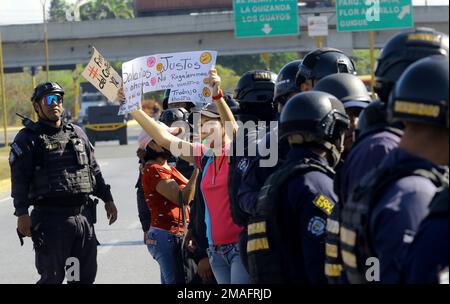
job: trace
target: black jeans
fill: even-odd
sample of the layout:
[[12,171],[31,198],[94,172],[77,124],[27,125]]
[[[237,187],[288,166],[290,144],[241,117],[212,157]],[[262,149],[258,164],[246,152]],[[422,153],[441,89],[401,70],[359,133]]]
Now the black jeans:
[[[91,213],[86,209],[81,213],[75,210],[79,208],[55,207],[37,207],[31,212],[32,228],[32,236],[35,252],[35,261],[37,270],[41,277],[37,284],[62,284],[66,275],[66,267],[75,266],[73,274],[79,274],[67,279],[69,284],[90,284],[94,283],[97,271],[97,240],[95,234]],[[77,259],[79,268],[72,261]],[[68,280],[73,278],[75,278],[74,282]]]

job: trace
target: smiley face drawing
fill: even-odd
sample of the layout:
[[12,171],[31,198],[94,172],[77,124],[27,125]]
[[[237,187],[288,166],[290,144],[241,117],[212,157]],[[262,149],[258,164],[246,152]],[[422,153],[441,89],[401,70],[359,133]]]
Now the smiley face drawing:
[[209,64],[212,60],[212,57],[211,53],[207,52],[203,52],[205,53],[202,53],[200,57],[200,61],[201,63],[207,65],[205,64]]
[[162,71],[164,67],[162,63],[159,63],[156,67],[157,71],[160,72]]
[[209,88],[205,87],[203,90],[203,96],[206,97],[210,97],[211,95],[211,90]]

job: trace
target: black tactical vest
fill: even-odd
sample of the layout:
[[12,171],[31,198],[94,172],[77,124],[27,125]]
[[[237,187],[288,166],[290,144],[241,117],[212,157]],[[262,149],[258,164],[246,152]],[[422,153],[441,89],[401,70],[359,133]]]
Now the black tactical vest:
[[377,203],[387,187],[396,181],[408,176],[421,176],[430,180],[439,188],[448,185],[448,176],[445,176],[436,170],[426,170],[413,163],[401,163],[393,167],[381,167],[372,171],[363,178],[360,185],[356,186],[349,200],[345,205],[342,214],[342,219],[340,233],[340,245],[344,268],[348,281],[353,284],[361,284],[368,283],[365,275],[367,270],[366,261],[372,257],[377,257],[371,242],[369,227],[371,214]]
[[326,257],[325,260],[325,274],[329,283],[332,284],[336,284],[343,283],[342,278],[342,273],[343,269],[339,238],[340,226],[340,214],[342,207],[341,202],[337,202],[334,207],[332,213],[327,220],[325,250]]
[[[72,124],[62,125],[61,131],[53,135],[44,134],[39,127],[34,129],[36,140],[37,153],[35,170],[30,188],[29,198],[38,205],[40,200],[66,198],[74,195],[91,194],[95,186],[95,182],[89,162],[88,151],[86,144],[76,133]],[[64,200],[61,200],[61,204],[64,204]]]
[[296,246],[289,240],[291,236],[283,234],[280,228],[279,217],[280,208],[277,208],[281,194],[282,187],[294,176],[303,175],[312,171],[319,171],[333,178],[335,172],[330,168],[313,159],[303,159],[296,162],[289,161],[284,164],[273,174],[269,178],[266,182],[261,191],[256,208],[256,214],[250,218],[248,226],[248,238],[247,249],[249,268],[249,272],[253,283],[260,284],[279,284],[290,283],[289,278],[295,277],[295,270],[290,261],[296,252],[289,252],[292,248],[286,251],[286,246]]

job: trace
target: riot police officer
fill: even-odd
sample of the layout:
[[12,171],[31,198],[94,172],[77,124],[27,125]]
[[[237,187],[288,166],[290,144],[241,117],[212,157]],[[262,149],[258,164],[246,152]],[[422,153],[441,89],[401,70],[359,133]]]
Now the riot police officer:
[[407,255],[404,271],[404,277],[405,283],[412,284],[427,284],[448,283],[449,251],[449,245],[448,241],[449,237],[449,188],[447,187],[438,193],[430,205],[430,212],[420,225],[416,236]]
[[340,50],[331,48],[319,48],[312,51],[305,56],[300,64],[297,76],[297,82],[301,82],[301,91],[304,92],[313,89],[319,80],[331,74],[341,73],[356,74],[356,69],[353,60]]
[[[259,148],[262,146],[268,149],[272,154],[274,146],[278,147],[275,165],[270,166],[266,165],[261,165],[261,160],[273,157],[270,155],[265,156],[258,152],[256,157],[249,159],[243,172],[242,182],[237,194],[237,198],[242,209],[249,215],[253,214],[259,193],[262,187],[269,176],[274,173],[277,167],[285,157],[289,149],[289,145],[287,140],[279,140],[277,127],[268,131],[264,139],[259,142],[257,152],[262,150]],[[278,109],[277,120],[279,120],[279,116],[286,102],[293,96],[300,92],[301,79],[297,77],[298,70],[301,60],[295,60],[285,65],[280,71],[276,80],[273,95],[273,100]]]
[[401,123],[389,124],[387,118],[386,105],[393,86],[407,67],[419,59],[437,54],[442,54],[448,56],[449,48],[448,36],[431,29],[419,28],[402,32],[395,35],[387,42],[380,55],[375,73],[376,79],[376,90],[379,100],[372,104],[362,114],[364,118],[360,130],[358,141],[354,144],[338,174],[335,186],[341,202],[345,203],[353,188],[361,181],[362,177],[379,165],[386,155],[398,146],[403,133]]
[[344,148],[344,155],[340,158],[345,160],[345,154],[348,153],[354,142],[354,133],[357,126],[359,117],[361,113],[371,102],[371,98],[364,83],[357,76],[350,74],[332,74],[321,79],[314,88],[315,91],[320,91],[328,93],[338,98],[344,105],[346,112],[350,119],[350,128],[346,134]]
[[[345,156],[348,152],[353,144],[354,138],[354,134],[361,111],[369,105],[371,101],[368,91],[364,84],[357,76],[350,74],[332,74],[321,79],[314,88],[313,90],[329,93],[338,98],[343,104],[350,121],[350,126],[345,135],[344,150],[339,165],[336,169],[339,175],[339,168],[345,160]],[[340,211],[342,207],[342,202],[338,201],[334,207],[332,213],[327,220],[326,254],[325,273],[328,279],[329,283],[345,283],[345,278],[341,277],[342,261],[339,248],[339,230],[335,223],[339,222],[340,218]]]
[[[78,259],[80,276],[69,283],[94,283],[97,270],[97,242],[93,225],[95,221],[95,205],[89,197],[90,193],[105,201],[105,207],[110,225],[117,220],[117,210],[113,201],[109,185],[105,183],[94,155],[94,151],[86,135],[78,126],[61,122],[61,118],[64,90],[60,85],[54,82],[47,82],[37,86],[31,99],[39,118],[37,124],[25,119],[24,123],[25,127],[17,135],[11,145],[11,152],[9,160],[11,169],[12,190],[11,194],[14,199],[15,214],[18,218],[17,228],[19,235],[32,237],[36,256],[36,267],[41,277],[38,283],[62,283],[65,277],[65,267],[69,257]],[[34,206],[30,217],[28,213],[30,205]]]
[[284,163],[267,181],[261,191],[255,213],[248,226],[249,239],[247,249],[250,273],[255,283],[327,283],[324,273],[326,220],[335,206],[337,198],[333,190],[334,167],[339,161],[344,142],[344,135],[349,125],[349,120],[343,105],[335,96],[322,92],[305,92],[294,96],[286,104],[280,118],[280,137],[288,139],[291,148]]
[[[252,158],[256,157],[256,152],[257,143],[261,134],[265,135],[270,125],[270,121],[274,120],[277,111],[273,100],[275,84],[277,74],[267,70],[256,70],[247,72],[241,77],[236,86],[234,94],[234,98],[239,105],[237,119],[242,125],[238,130],[233,140],[232,150],[232,155],[229,159],[229,192],[231,213],[234,222],[241,227],[247,227],[250,207],[244,202],[238,201],[238,192],[242,184],[242,178]],[[240,248],[246,248],[247,242],[247,232],[245,228],[241,233],[240,238]],[[240,250],[242,264],[247,268],[247,259],[245,250]],[[259,122],[267,123],[265,127],[260,127]]]
[[449,142],[448,115],[449,65],[448,57],[440,55],[422,59],[408,67],[398,81],[391,94],[388,106],[388,117],[390,121],[401,121],[405,124],[404,134],[398,147],[389,153],[378,168],[363,178],[360,184],[355,189],[344,207],[340,235],[342,255],[347,276],[351,283],[377,282],[388,283],[400,283],[401,273],[407,251],[421,222],[427,214],[427,208],[438,190],[448,185]]

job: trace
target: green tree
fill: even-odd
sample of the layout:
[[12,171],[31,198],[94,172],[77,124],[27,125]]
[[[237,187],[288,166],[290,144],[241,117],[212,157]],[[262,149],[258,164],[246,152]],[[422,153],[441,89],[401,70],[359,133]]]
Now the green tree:
[[49,12],[49,22],[66,22],[66,12],[70,9],[70,5],[64,0],[52,0],[50,5]]
[[[352,56],[354,60],[356,67],[356,69],[359,75],[367,75],[371,73],[370,66],[370,50],[365,49],[362,49],[358,50],[354,50]],[[374,54],[375,59],[379,57],[380,51],[381,50],[375,50],[375,56]]]
[[223,56],[219,56],[218,60],[218,64],[230,69],[234,70],[238,75],[242,75],[246,72],[251,70],[264,69],[268,68],[272,71],[276,73],[280,70],[283,66],[291,61],[298,59],[298,54],[294,52],[285,52],[283,53],[273,53],[268,56],[266,61],[263,55],[258,54],[252,55]]
[[133,0],[93,0],[85,4],[80,7],[80,12],[81,20],[90,20],[113,19],[129,19],[134,18]]

